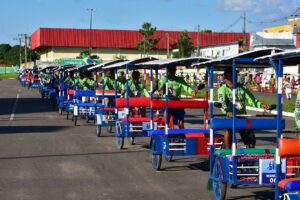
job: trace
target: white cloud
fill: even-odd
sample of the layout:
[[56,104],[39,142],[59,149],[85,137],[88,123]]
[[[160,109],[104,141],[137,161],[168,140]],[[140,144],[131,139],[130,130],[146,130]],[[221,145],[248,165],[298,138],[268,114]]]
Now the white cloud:
[[219,9],[225,11],[237,12],[241,12],[245,11],[249,14],[254,14],[259,15],[260,18],[265,19],[271,20],[273,19],[277,19],[281,17],[288,16],[294,12],[300,5],[300,0],[288,0],[290,1],[282,0],[217,0]]
[[293,12],[300,4],[299,0],[288,0],[290,1],[282,0],[218,0],[218,5],[219,9],[226,11],[238,11],[236,12],[247,11],[257,13],[263,13],[280,12],[280,14],[288,14]]
[[254,0],[218,0],[218,5],[221,10],[228,11],[238,11],[238,12],[242,11],[253,10],[256,6],[256,1]]

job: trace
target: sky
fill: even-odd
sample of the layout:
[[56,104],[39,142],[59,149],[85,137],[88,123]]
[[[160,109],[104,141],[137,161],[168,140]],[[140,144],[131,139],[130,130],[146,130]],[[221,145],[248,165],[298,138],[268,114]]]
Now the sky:
[[209,29],[215,32],[241,32],[243,28],[243,22],[240,17],[245,11],[247,20],[246,27],[247,32],[261,31],[263,28],[277,25],[286,24],[286,17],[292,14],[300,14],[297,10],[300,6],[300,0],[0,0],[0,43],[7,43],[13,45],[17,44],[16,37],[20,34],[26,33],[30,35],[39,28],[89,28],[90,18],[90,12],[86,9],[91,8],[95,9],[93,13],[93,28],[98,29],[138,30],[144,22],[149,22],[159,30],[171,30],[180,31],[184,30],[193,31],[197,31],[197,26],[200,25],[200,29]]

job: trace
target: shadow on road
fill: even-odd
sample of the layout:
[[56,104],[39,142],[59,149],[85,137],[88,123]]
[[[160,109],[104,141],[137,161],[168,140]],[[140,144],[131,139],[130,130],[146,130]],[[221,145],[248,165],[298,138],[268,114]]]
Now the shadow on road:
[[12,134],[35,133],[45,133],[54,132],[68,128],[67,126],[0,126],[0,134]]
[[[181,171],[192,170],[196,170],[209,171],[209,162],[207,158],[201,158],[200,161],[196,161],[194,157],[178,158],[174,157],[172,162],[171,162],[173,166],[170,166],[170,162],[169,164],[165,164],[169,162],[166,162],[163,158],[163,166],[161,170],[164,171]],[[182,165],[185,163],[186,163],[186,165]],[[189,163],[192,162],[194,163]]]
[[60,157],[68,157],[83,156],[87,156],[102,155],[106,155],[121,154],[125,154],[138,153],[147,152],[144,150],[137,150],[135,151],[125,151],[107,152],[101,152],[85,153],[81,153],[75,154],[77,153],[71,154],[51,154],[41,155],[23,156],[18,156],[4,157],[0,157],[0,160],[5,160],[22,159],[26,159],[43,158]]
[[[251,193],[254,195],[249,195],[241,196],[243,195],[232,197],[234,198],[228,198],[228,200],[232,200],[241,199],[241,200],[246,199],[265,200],[270,200],[274,199],[274,190],[268,189],[269,190],[257,191]],[[246,188],[249,188],[247,187],[243,187],[239,188],[240,187],[233,189],[236,190],[241,189],[240,195],[241,193],[242,195],[242,190]],[[257,189],[259,187],[258,185]]]
[[[47,112],[56,111],[56,109],[48,104],[47,102],[43,103],[40,98],[19,98],[18,101],[16,109],[15,114],[37,113]],[[14,103],[15,105],[16,98],[2,98],[4,99],[0,99],[0,115],[4,115],[11,114],[13,109]]]

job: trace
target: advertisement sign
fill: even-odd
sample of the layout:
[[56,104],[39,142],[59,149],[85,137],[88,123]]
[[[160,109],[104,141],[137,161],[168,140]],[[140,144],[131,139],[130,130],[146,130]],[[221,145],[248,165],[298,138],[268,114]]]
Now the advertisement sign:
[[[274,159],[260,159],[259,162],[259,184],[275,184],[276,178],[276,167],[274,161]],[[284,175],[286,172],[286,159],[282,159],[281,162],[281,173]]]
[[153,129],[151,129],[151,122],[143,122],[142,125],[142,130],[147,131],[153,130],[157,130],[157,122],[154,122],[153,125]]

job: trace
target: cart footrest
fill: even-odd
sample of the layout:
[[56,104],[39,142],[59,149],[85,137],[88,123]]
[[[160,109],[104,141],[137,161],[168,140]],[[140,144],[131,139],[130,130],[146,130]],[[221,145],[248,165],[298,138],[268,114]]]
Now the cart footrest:
[[[236,149],[236,153],[241,155],[262,154],[275,154],[275,149],[267,149],[251,148],[242,148],[240,149]],[[220,150],[215,152],[216,155],[224,156],[233,154],[231,149],[222,149]]]
[[289,179],[285,179],[280,181],[278,184],[279,187],[287,191],[299,191],[300,189],[300,178],[291,178]]
[[[137,117],[139,118],[134,117],[130,117],[128,121],[131,123],[139,123],[146,122],[150,122],[151,118],[147,117]],[[157,122],[161,119],[157,117],[156,117],[152,120],[155,122]],[[126,122],[126,118],[122,118],[122,122]]]

